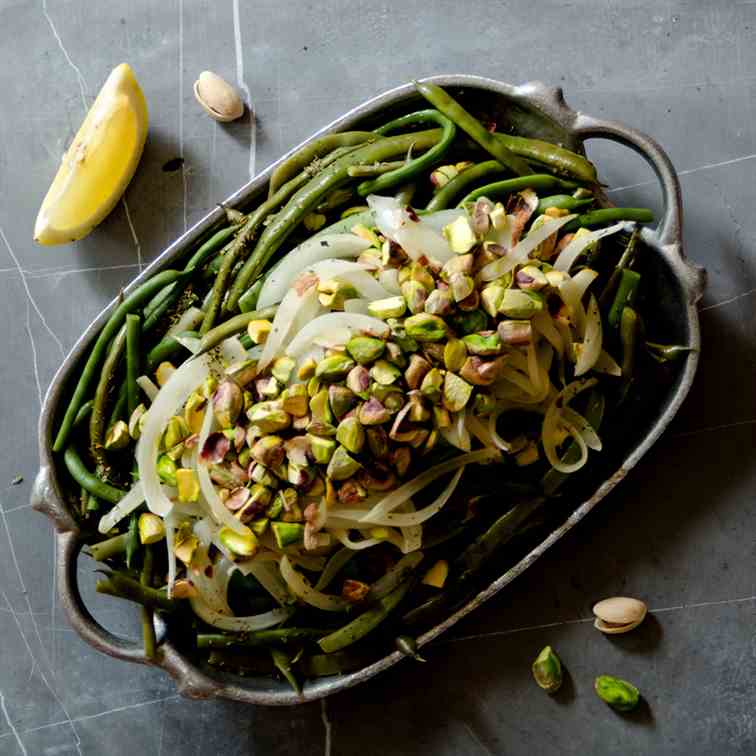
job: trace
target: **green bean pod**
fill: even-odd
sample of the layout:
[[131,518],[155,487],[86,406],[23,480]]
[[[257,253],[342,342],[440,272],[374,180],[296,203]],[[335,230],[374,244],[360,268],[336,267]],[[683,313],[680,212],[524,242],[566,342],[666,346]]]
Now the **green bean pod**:
[[595,166],[585,157],[550,142],[497,132],[494,136],[512,152],[524,158],[546,166],[558,173],[569,176],[587,183],[597,183],[597,176]]
[[293,671],[292,662],[292,657],[285,651],[274,647],[270,647],[269,651],[275,667],[289,683],[294,691],[298,694],[302,693],[301,685]]
[[[154,659],[156,655],[156,644],[157,646],[153,617],[153,612],[151,608],[143,605],[141,612],[145,657],[149,659]],[[150,545],[144,546],[144,555],[142,568],[140,576],[140,582],[143,587],[150,587],[152,579],[153,565],[153,552]]]
[[436,193],[427,205],[426,210],[434,212],[440,210],[446,209],[451,206],[454,200],[461,195],[473,184],[482,179],[497,175],[509,173],[508,169],[497,160],[488,160],[469,167],[462,171],[452,179]]
[[558,189],[572,189],[578,185],[571,181],[557,178],[548,174],[534,174],[518,177],[488,184],[471,191],[456,206],[461,207],[470,202],[484,196],[490,199],[494,199],[527,189],[532,189],[538,191]]
[[485,129],[483,125],[446,92],[439,86],[425,82],[414,82],[416,88],[419,93],[443,114],[449,118],[481,147],[501,163],[509,168],[515,175],[522,176],[534,173],[526,161],[512,152],[501,140]]
[[577,199],[570,195],[560,194],[546,197],[540,198],[534,215],[541,215],[548,209],[554,208],[564,210],[572,211],[590,204],[594,201],[592,197],[591,198]]
[[136,381],[140,374],[141,350],[141,320],[138,314],[130,313],[126,319],[126,346],[127,368],[127,403],[129,416],[135,410],[139,403],[139,388]]
[[112,504],[116,504],[127,493],[102,481],[87,469],[73,445],[67,447],[64,453],[64,462],[67,469],[76,483],[87,490],[91,494]]
[[88,546],[87,551],[90,556],[98,562],[102,562],[117,555],[125,553],[127,542],[129,538],[129,533],[122,533],[105,540]]
[[263,319],[272,319],[277,311],[277,304],[272,306],[258,310],[239,314],[220,324],[203,336],[200,342],[199,349],[193,357],[197,357],[209,351],[228,338],[243,332],[251,321]]
[[653,212],[649,209],[645,208],[621,208],[605,208],[594,210],[578,216],[563,227],[564,233],[575,231],[582,227],[589,227],[601,225],[607,223],[621,221],[633,221],[639,223],[649,223],[653,222],[654,218]]
[[622,374],[622,388],[621,392],[622,400],[626,397],[634,378],[634,371],[640,325],[639,319],[636,311],[631,306],[625,306],[622,310],[620,321],[620,339],[622,347],[622,360],[621,364]]
[[293,627],[286,627],[252,632],[236,635],[229,635],[217,633],[201,633],[197,635],[197,648],[267,647],[271,645],[306,642],[323,637],[329,631],[321,629]]
[[170,599],[164,591],[142,585],[139,581],[118,572],[103,569],[106,579],[97,581],[96,588],[97,592],[128,600],[153,609],[157,609],[170,612],[178,608],[180,604],[175,599]]
[[250,312],[256,308],[257,303],[264,281],[265,280],[261,277],[250,286],[244,294],[239,298],[239,308],[242,313]]
[[633,306],[637,297],[641,276],[635,271],[625,268],[620,271],[620,277],[613,303],[609,311],[608,320],[609,325],[615,328],[619,325],[622,314],[624,308]]

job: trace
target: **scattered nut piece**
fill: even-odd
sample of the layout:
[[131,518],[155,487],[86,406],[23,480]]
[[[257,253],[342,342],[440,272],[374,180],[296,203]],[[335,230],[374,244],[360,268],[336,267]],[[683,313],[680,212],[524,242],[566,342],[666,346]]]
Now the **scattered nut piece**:
[[625,597],[614,597],[598,602],[593,608],[593,612],[596,617],[594,627],[606,634],[620,634],[628,632],[639,626],[643,621],[647,613],[647,607],[645,603],[637,599]]
[[221,122],[229,122],[240,118],[244,111],[244,103],[236,89],[219,76],[209,71],[202,71],[194,85],[194,93],[197,100],[206,112],[214,119]]

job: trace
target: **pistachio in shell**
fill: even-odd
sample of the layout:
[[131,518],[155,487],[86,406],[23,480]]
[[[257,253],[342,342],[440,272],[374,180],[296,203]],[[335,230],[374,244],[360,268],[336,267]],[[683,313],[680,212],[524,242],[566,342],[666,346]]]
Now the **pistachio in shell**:
[[647,613],[647,607],[645,603],[637,599],[625,597],[612,597],[601,601],[594,605],[593,612],[596,618],[594,624],[595,628],[606,634],[622,634],[633,630],[643,622]]
[[195,97],[204,110],[214,119],[221,122],[229,122],[240,118],[244,112],[244,103],[236,89],[218,75],[210,71],[202,71],[193,86]]

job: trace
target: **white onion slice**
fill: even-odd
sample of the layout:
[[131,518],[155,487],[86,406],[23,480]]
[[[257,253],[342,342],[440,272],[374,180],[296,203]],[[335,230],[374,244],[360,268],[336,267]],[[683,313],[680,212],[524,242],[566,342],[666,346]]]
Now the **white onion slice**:
[[204,317],[204,313],[199,308],[192,306],[187,309],[181,316],[178,321],[167,330],[166,336],[175,336],[186,331],[193,331],[202,321]]
[[494,445],[503,452],[511,453],[512,449],[512,445],[505,441],[499,434],[497,430],[497,425],[498,419],[504,410],[500,410],[491,414],[489,417],[488,426],[488,431]]
[[195,354],[201,349],[201,338],[190,336],[184,334],[180,334],[173,337],[174,339],[188,350],[191,354]]
[[365,299],[349,299],[344,302],[344,312],[349,313],[353,313],[365,315],[368,315],[369,301]]
[[578,334],[582,337],[585,327],[585,310],[581,300],[582,296],[581,287],[577,284],[572,279],[568,278],[558,285],[558,292],[563,301],[568,308],[572,322]]
[[168,569],[167,584],[167,592],[168,598],[172,598],[176,577],[175,535],[175,522],[173,513],[169,512],[164,518],[165,534],[165,539],[167,554]]
[[438,429],[441,435],[447,443],[465,452],[470,452],[470,440],[469,435],[466,431],[464,423],[464,412],[452,413],[451,418],[452,422],[448,427]]
[[576,361],[575,372],[576,377],[582,376],[594,366],[602,351],[602,326],[601,317],[595,296],[591,295],[589,301],[588,309],[586,317],[585,336]]
[[381,539],[371,538],[370,537],[355,541],[349,537],[347,529],[334,527],[328,530],[346,547],[352,550],[361,550],[375,546],[383,542]]
[[101,517],[98,526],[98,531],[104,535],[108,532],[119,522],[139,507],[145,498],[143,491],[142,483],[138,480],[125,496],[116,503],[111,510]]
[[248,356],[247,352],[239,340],[238,336],[234,335],[224,340],[219,346],[221,357],[224,363],[224,367],[231,364],[245,360]]
[[467,429],[471,435],[478,439],[478,441],[486,447],[491,448],[496,447],[488,426],[481,421],[478,417],[471,413],[467,415],[465,423]]
[[622,372],[621,368],[617,362],[603,349],[592,369],[597,372],[614,376],[621,376]]
[[459,218],[467,214],[466,211],[460,208],[454,208],[421,215],[422,221],[430,227],[441,233],[445,226],[453,222]]
[[295,570],[288,558],[285,554],[279,564],[281,575],[294,595],[306,603],[326,611],[344,611],[351,606],[350,602],[340,596],[328,594],[315,590],[303,576]]
[[369,299],[379,299],[389,297],[390,293],[369,273],[366,265],[348,260],[332,259],[325,259],[310,267],[305,272],[318,276],[318,280],[336,279],[350,283],[356,288],[361,297]]
[[596,451],[601,451],[602,447],[602,443],[600,438],[587,419],[569,407],[564,407],[561,412],[562,416],[562,420],[574,428],[583,439],[589,448]]
[[321,315],[308,323],[300,330],[296,334],[286,349],[288,356],[299,357],[306,349],[310,348],[315,339],[320,336],[336,329],[341,329],[341,333],[348,332],[347,340],[353,334],[363,331],[381,337],[388,337],[390,328],[382,321],[373,317],[356,313],[346,313],[334,312]]
[[575,285],[575,289],[578,297],[582,301],[585,293],[592,282],[598,277],[598,273],[594,270],[588,268],[584,268],[572,277],[572,280]]
[[288,609],[276,609],[260,614],[248,616],[225,616],[211,609],[202,599],[196,597],[189,600],[195,614],[207,624],[222,630],[240,633],[266,629],[282,623],[291,615],[292,611]]
[[550,315],[547,311],[540,311],[535,314],[531,320],[532,324],[540,334],[544,336],[556,351],[559,356],[563,355],[564,345],[562,339]]
[[381,285],[392,295],[399,295],[401,291],[398,279],[399,277],[399,270],[396,268],[384,268],[379,271],[378,278]]
[[527,262],[531,253],[545,240],[576,216],[572,214],[559,218],[549,219],[541,226],[519,242],[503,257],[483,267],[478,275],[481,281],[490,281],[500,277],[510,271],[517,265]]
[[362,252],[370,247],[370,243],[355,234],[347,233],[326,235],[307,240],[287,254],[266,278],[259,295],[257,307],[264,308],[281,301],[284,297],[298,275],[312,265],[327,258],[355,258]]
[[421,218],[413,220],[405,207],[392,197],[383,197],[376,195],[368,195],[367,202],[374,214],[376,226],[384,236],[400,245],[410,258],[417,261],[424,257],[443,263],[454,257],[454,253],[441,233]]
[[[192,559],[192,569],[187,575],[199,593],[199,598],[212,610],[224,616],[232,616],[233,612],[227,602],[227,591],[230,575],[228,571],[221,568],[222,562],[233,566],[224,556],[217,565],[213,565],[208,557],[207,546],[200,544],[196,550]],[[207,568],[212,568],[209,570],[211,577],[206,574]]]
[[[243,534],[251,533],[249,528],[245,525],[226,508],[215,489],[209,473],[208,466],[200,461],[198,454],[196,470],[203,496],[215,521],[232,529],[238,533]],[[214,413],[206,410],[198,441],[198,448],[202,449],[210,433],[214,420]]]
[[425,471],[387,495],[362,518],[363,522],[373,522],[378,517],[382,517],[386,515],[438,478],[468,464],[472,464],[491,460],[499,454],[494,450],[486,449],[460,455],[430,468]]
[[581,253],[590,245],[602,238],[613,234],[624,229],[629,230],[634,224],[623,221],[603,229],[598,230],[576,236],[561,252],[554,263],[554,269],[561,271],[568,272],[570,268]]
[[136,378],[136,383],[142,390],[150,401],[150,402],[154,402],[160,390],[148,375],[143,375]]
[[202,357],[185,362],[175,371],[159,392],[146,414],[141,436],[136,448],[136,458],[139,474],[148,508],[155,514],[165,516],[171,509],[172,503],[162,490],[156,467],[161,437],[168,422],[184,405],[188,397],[204,380],[209,374],[208,362]]

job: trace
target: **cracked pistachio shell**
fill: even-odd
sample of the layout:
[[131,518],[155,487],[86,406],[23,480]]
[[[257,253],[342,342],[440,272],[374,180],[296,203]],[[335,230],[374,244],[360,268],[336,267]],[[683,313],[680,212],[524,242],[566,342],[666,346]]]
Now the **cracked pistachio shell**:
[[628,632],[639,626],[645,618],[647,613],[647,607],[645,603],[637,599],[626,597],[613,597],[598,602],[593,608],[593,612],[596,618],[594,625],[597,629],[606,634],[620,634]]
[[218,75],[210,71],[202,71],[193,86],[195,98],[208,115],[216,121],[225,122],[233,121],[241,117],[244,112],[244,102],[235,88]]

